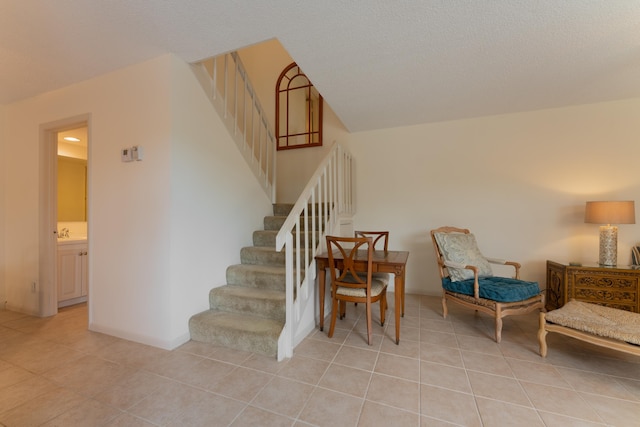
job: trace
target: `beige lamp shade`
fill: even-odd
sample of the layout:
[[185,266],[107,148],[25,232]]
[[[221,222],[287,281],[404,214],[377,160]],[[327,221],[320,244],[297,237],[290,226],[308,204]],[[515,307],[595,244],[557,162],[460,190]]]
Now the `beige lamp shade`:
[[635,212],[634,201],[586,201],[585,219],[585,223],[606,224],[635,224]]

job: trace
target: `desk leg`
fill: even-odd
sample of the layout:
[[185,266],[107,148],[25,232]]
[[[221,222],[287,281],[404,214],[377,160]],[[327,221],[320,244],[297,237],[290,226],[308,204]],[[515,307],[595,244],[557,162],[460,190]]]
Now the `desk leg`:
[[324,317],[324,304],[325,298],[326,276],[326,272],[325,268],[319,268],[318,273],[318,279],[319,301],[319,325],[320,331],[323,331]]
[[395,303],[395,309],[396,335],[396,344],[399,345],[400,333],[400,323],[401,311],[404,316],[404,274],[400,275],[395,275],[394,283]]

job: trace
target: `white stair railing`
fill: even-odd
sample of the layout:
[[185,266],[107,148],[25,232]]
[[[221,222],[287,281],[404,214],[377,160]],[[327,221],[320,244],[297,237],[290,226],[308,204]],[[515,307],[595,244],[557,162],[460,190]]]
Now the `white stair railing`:
[[294,348],[315,326],[315,290],[314,286],[316,275],[315,256],[325,248],[326,244],[323,240],[325,235],[334,233],[339,224],[339,218],[352,215],[353,211],[352,175],[353,165],[352,155],[335,142],[333,147],[321,163],[298,199],[276,237],[276,252],[285,249],[286,267],[286,324],[278,342],[278,360],[292,357]]
[[211,58],[192,64],[192,68],[202,86],[227,127],[254,174],[273,204],[275,202],[276,152],[276,143],[270,122],[266,116],[239,57],[236,52],[226,54]]

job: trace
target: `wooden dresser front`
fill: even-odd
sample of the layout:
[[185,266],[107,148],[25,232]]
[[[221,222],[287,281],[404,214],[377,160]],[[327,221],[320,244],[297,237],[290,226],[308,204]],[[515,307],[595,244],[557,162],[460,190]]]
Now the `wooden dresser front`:
[[633,266],[602,266],[595,264],[571,265],[547,260],[547,275],[546,306],[547,310],[552,310],[560,307],[572,298],[574,299],[638,313],[640,312],[640,268]]

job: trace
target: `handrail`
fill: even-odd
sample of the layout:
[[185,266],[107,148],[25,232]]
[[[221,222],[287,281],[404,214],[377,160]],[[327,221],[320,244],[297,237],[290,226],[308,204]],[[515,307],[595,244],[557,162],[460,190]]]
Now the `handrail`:
[[353,158],[341,145],[334,143],[333,147],[320,164],[295,204],[276,237],[276,252],[285,249],[286,269],[286,323],[278,344],[278,358],[291,357],[295,346],[306,334],[308,326],[315,327],[314,305],[309,306],[308,302],[314,298],[313,286],[316,275],[314,256],[324,248],[323,238],[328,233],[333,233],[337,227],[340,216],[353,214],[352,187]]
[[270,122],[266,116],[249,78],[237,52],[232,52],[191,64],[192,68],[237,145],[260,184],[272,203],[275,203],[276,189],[275,185],[276,177],[276,143]]

